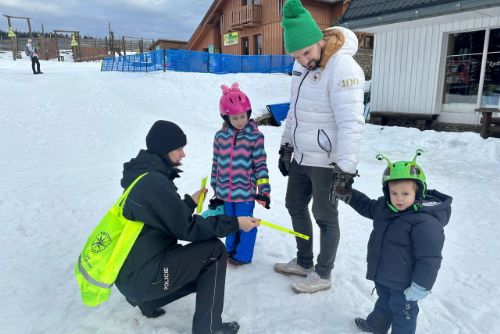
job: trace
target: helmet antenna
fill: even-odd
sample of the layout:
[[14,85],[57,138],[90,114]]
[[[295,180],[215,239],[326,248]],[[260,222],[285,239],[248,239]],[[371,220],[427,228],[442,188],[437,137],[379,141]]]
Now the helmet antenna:
[[390,160],[383,155],[381,154],[377,154],[376,156],[376,160],[377,158],[380,162],[382,160],[386,160],[387,162],[387,166],[390,166],[391,164]]
[[422,155],[424,151],[422,149],[418,149],[417,148],[416,153],[412,161],[413,162],[415,163],[418,156]]

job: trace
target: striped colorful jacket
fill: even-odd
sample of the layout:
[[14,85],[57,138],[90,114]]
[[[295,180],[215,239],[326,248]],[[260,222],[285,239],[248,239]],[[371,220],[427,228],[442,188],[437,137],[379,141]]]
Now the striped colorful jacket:
[[268,170],[266,162],[266,153],[264,147],[264,136],[259,130],[252,118],[243,129],[237,130],[224,124],[222,128],[216,134],[214,138],[213,149],[213,161],[211,173],[211,185],[214,190],[216,197],[227,202],[241,202],[254,200],[257,192],[261,194],[270,193]]

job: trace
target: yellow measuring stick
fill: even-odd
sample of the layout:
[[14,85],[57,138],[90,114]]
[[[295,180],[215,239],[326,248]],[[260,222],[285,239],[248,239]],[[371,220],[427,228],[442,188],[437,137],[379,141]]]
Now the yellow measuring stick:
[[[203,191],[200,194],[199,200],[197,206],[196,213],[198,214],[202,212],[204,200],[205,200],[205,192]],[[206,186],[208,176],[207,176],[201,179],[201,189],[202,191]]]
[[300,238],[307,240],[311,239],[310,238],[309,236],[299,233],[289,229],[283,227],[278,225],[273,224],[267,221],[261,220],[260,223],[262,225],[275,229],[279,230],[283,232],[288,233]]

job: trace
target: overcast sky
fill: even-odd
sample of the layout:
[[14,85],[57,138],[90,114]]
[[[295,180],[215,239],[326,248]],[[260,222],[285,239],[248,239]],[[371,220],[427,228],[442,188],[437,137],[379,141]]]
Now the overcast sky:
[[[111,28],[116,37],[126,36],[153,39],[162,38],[187,41],[198,26],[213,0],[56,0],[0,0],[0,14],[25,17],[31,17],[32,30],[41,31],[42,22],[46,33],[55,29],[80,31],[81,35],[104,37],[108,34],[108,22],[112,23]],[[29,31],[25,20],[14,19],[11,23],[17,31]],[[0,29],[6,31],[8,27],[7,20],[3,15],[0,19]]]

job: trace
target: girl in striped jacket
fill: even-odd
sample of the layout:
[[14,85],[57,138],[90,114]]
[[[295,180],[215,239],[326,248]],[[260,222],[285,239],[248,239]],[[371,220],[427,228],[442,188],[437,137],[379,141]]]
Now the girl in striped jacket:
[[[266,153],[264,149],[264,136],[258,129],[253,119],[250,119],[251,111],[251,105],[247,96],[239,88],[236,82],[230,87],[221,85],[223,95],[220,100],[219,110],[224,122],[223,126],[215,135],[213,146],[213,161],[211,173],[211,185],[217,198],[224,201],[224,210],[226,216],[253,216],[255,201],[269,209],[270,199],[270,189],[268,171],[266,160]],[[226,236],[226,249],[228,253],[230,263],[234,265],[246,264],[251,262],[257,233],[257,228],[248,232],[240,231]]]

